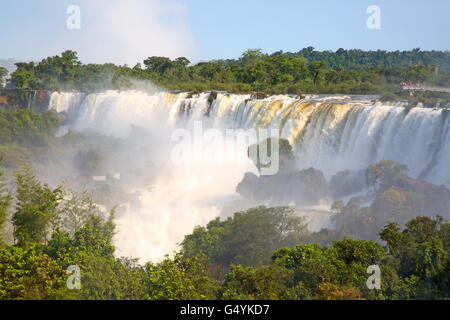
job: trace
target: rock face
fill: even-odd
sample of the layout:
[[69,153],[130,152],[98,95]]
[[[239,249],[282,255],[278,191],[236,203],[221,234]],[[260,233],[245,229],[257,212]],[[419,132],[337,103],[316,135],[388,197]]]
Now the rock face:
[[263,92],[256,92],[254,95],[256,99],[264,99],[268,96]]
[[0,90],[0,107],[4,109],[10,110],[17,109],[32,109],[39,112],[47,110],[50,98],[50,93],[45,90],[36,90],[14,89],[8,90]]
[[48,91],[42,90],[37,90],[35,91],[30,93],[31,100],[30,103],[30,107],[31,107],[36,111],[42,112],[43,111],[47,110],[49,103],[50,98],[50,94]]
[[303,170],[293,173],[293,176],[295,180],[298,191],[299,196],[303,198],[302,200],[305,204],[305,202],[309,202],[312,204],[318,204],[320,200],[328,197],[328,189],[327,182],[322,172],[313,168],[308,168],[310,169]]
[[237,186],[236,191],[247,199],[264,203],[280,205],[294,203],[298,206],[309,206],[319,204],[320,200],[328,197],[328,192],[327,183],[322,172],[313,168],[304,170],[287,172],[283,171],[275,175],[259,177],[252,173],[246,173],[243,179]]
[[259,177],[253,173],[249,172],[246,172],[241,182],[237,185],[236,190],[242,196],[247,199],[253,199],[256,191],[260,184]]

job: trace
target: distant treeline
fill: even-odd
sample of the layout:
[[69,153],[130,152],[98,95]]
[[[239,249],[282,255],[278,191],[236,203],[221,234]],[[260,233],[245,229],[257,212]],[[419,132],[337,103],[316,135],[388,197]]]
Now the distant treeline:
[[55,90],[78,90],[89,91],[132,88],[136,86],[135,80],[151,80],[154,84],[170,89],[198,92],[208,90],[224,90],[237,93],[264,92],[271,94],[332,93],[361,94],[392,94],[398,91],[398,84],[403,81],[408,82],[425,82],[439,86],[448,86],[450,82],[450,51],[419,51],[421,50],[387,52],[383,51],[339,50],[335,52],[327,51],[315,51],[311,46],[296,53],[276,52],[270,55],[262,53],[260,49],[249,49],[242,54],[239,59],[215,60],[193,64],[184,56],[175,59],[153,56],[148,58],[132,67],[126,65],[118,66],[111,63],[99,64],[81,64],[75,51],[65,51],[59,56],[49,57],[38,63],[16,63],[17,69],[11,75],[8,85],[20,88]]
[[272,55],[286,54],[288,56],[294,56],[296,55],[305,57],[309,62],[316,61],[325,61],[331,68],[336,69],[341,65],[343,68],[351,70],[369,70],[372,68],[394,69],[405,68],[417,65],[423,65],[430,66],[434,65],[439,66],[440,71],[450,71],[450,51],[421,51],[419,47],[409,51],[387,51],[383,50],[371,51],[365,51],[358,49],[347,50],[340,48],[336,52],[330,51],[317,51],[311,46],[294,53],[284,53],[281,51],[273,53]]

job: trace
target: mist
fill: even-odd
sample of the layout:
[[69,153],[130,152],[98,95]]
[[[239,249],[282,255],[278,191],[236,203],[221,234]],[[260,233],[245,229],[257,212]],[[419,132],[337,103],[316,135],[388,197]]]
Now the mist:
[[[92,190],[94,201],[110,210],[116,205],[116,222],[118,227],[115,242],[117,255],[136,257],[143,261],[159,261],[167,254],[171,254],[180,249],[178,245],[197,226],[203,226],[216,217],[226,218],[236,212],[260,205],[273,206],[291,206],[299,216],[304,216],[310,232],[318,232],[324,228],[333,229],[337,227],[331,208],[334,201],[339,200],[350,203],[358,198],[358,206],[369,206],[381,196],[366,184],[365,171],[369,165],[383,159],[393,159],[409,165],[411,177],[435,183],[448,183],[449,173],[444,168],[449,156],[447,144],[436,146],[437,150],[428,154],[419,152],[434,139],[447,133],[445,120],[439,111],[416,108],[405,114],[401,105],[375,103],[368,97],[331,96],[323,97],[311,96],[304,98],[281,95],[256,100],[249,95],[218,93],[214,100],[210,100],[210,93],[170,93],[154,86],[148,82],[135,82],[139,89],[122,91],[112,90],[88,94],[73,92],[52,93],[48,108],[57,111],[62,121],[59,133],[66,149],[47,165],[40,165],[39,175],[42,179],[56,185],[63,181],[76,190]],[[222,140],[210,140],[206,135],[196,135],[195,129],[200,121],[204,131],[215,129],[219,134],[228,129],[243,130],[255,128],[276,128],[292,149],[290,161],[280,163],[280,171],[274,175],[262,176],[257,167],[247,156],[248,144],[237,144],[233,135]],[[223,155],[238,155],[233,161],[209,162],[205,156],[196,161],[178,163],[173,157],[177,142],[173,138],[175,130],[184,130],[190,137],[191,152],[195,155],[197,144],[202,144],[209,150],[223,151],[224,143],[232,146]],[[423,191],[436,195],[440,191],[430,184],[421,186]],[[407,147],[417,155],[413,158],[405,158],[401,148]],[[408,180],[405,185],[409,188],[423,182]],[[432,131],[427,123],[435,123]],[[385,219],[397,218],[389,214]],[[420,130],[410,130],[412,125]]]
[[[115,196],[109,200],[94,195],[94,199],[108,210],[119,204],[116,215],[118,230],[115,240],[117,256],[137,257],[144,261],[159,261],[166,255],[179,250],[178,243],[198,225],[203,225],[222,214],[222,208],[239,198],[235,188],[246,172],[258,172],[252,162],[244,156],[245,161],[230,161],[219,164],[213,163],[205,157],[195,161],[175,164],[172,158],[175,142],[170,139],[175,129],[182,129],[192,134],[192,148],[199,143],[209,150],[220,150],[223,141],[206,141],[205,136],[195,136],[193,126],[194,121],[203,119],[202,111],[207,105],[208,94],[195,95],[189,99],[186,94],[176,95],[162,91],[148,83],[139,82],[140,90],[126,91],[109,91],[88,95],[74,92],[52,93],[49,107],[66,118],[58,133],[62,139],[70,140],[72,135],[80,135],[77,143],[69,143],[60,158],[51,159],[51,165],[40,167],[39,176],[55,185],[64,180],[69,187],[80,190],[87,188],[99,195],[105,187]],[[180,103],[191,105],[192,110],[199,109],[199,115],[186,118],[179,117]],[[237,144],[231,136],[225,143],[233,149],[230,153],[246,155],[247,145]],[[215,125],[208,119],[204,119],[205,130]],[[95,158],[95,166],[90,164]]]
[[[140,0],[133,0],[125,2],[104,0],[94,1],[81,0],[76,2],[70,1],[57,1],[45,0],[38,3],[29,3],[10,8],[7,30],[15,30],[26,29],[27,33],[8,33],[4,35],[14,46],[7,48],[3,48],[0,58],[12,58],[23,61],[34,61],[58,54],[67,48],[71,48],[79,53],[80,59],[85,63],[100,63],[109,62],[122,65],[127,64],[132,66],[150,56],[166,56],[174,58],[181,56],[191,57],[196,55],[196,40],[188,23],[189,12],[185,5],[182,1]],[[80,10],[80,29],[69,29],[66,22],[70,17],[66,9],[71,5],[77,5]],[[26,22],[22,17],[24,12],[28,12],[29,18]]]

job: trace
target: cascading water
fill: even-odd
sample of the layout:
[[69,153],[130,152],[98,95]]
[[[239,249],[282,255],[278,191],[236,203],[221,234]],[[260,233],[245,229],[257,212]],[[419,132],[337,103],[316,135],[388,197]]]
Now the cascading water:
[[49,109],[54,110],[59,113],[64,112],[70,113],[79,106],[85,96],[85,94],[77,92],[53,92],[50,97],[49,105]]
[[[170,133],[179,126],[188,127],[193,120],[202,120],[206,127],[239,129],[260,128],[275,128],[280,130],[280,136],[289,140],[294,149],[300,168],[314,167],[323,171],[328,178],[339,171],[347,169],[357,170],[382,159],[391,159],[408,165],[412,177],[450,186],[450,119],[448,110],[440,109],[413,108],[409,110],[400,105],[390,105],[372,100],[368,97],[329,96],[300,98],[282,95],[269,97],[265,99],[254,99],[249,95],[218,93],[214,101],[208,101],[209,93],[197,94],[160,92],[148,93],[140,91],[108,91],[86,95],[74,93],[52,93],[49,108],[70,114],[69,127],[73,130],[91,130],[118,137],[127,137],[133,125],[145,129],[160,140],[158,151],[170,147]],[[235,196],[235,187],[246,171],[254,171],[254,166],[249,162],[224,168],[202,166],[169,168],[170,174],[162,174],[153,188],[142,193],[143,208],[119,218],[118,248],[120,253],[156,260],[176,249],[175,243],[180,242],[185,234],[191,232],[194,225],[203,224],[219,214],[219,204],[213,205],[215,199]],[[236,152],[247,152],[243,149]]]
[[[413,108],[409,111],[400,105],[388,105],[361,100],[355,101],[345,97],[336,97],[301,99],[287,96],[273,96],[263,100],[250,99],[250,95],[219,94],[209,107],[207,93],[189,97],[187,93],[176,94],[164,92],[152,94],[136,91],[109,91],[85,96],[75,93],[52,93],[49,107],[59,112],[71,110],[74,114],[72,128],[76,130],[92,129],[109,135],[124,136],[130,129],[130,124],[146,127],[149,123],[162,122],[174,127],[183,115],[191,120],[202,119],[215,127],[230,128],[280,128],[281,136],[288,139],[295,149],[301,167],[313,166],[323,171],[329,176],[342,169],[359,169],[382,159],[390,159],[409,165],[411,176],[435,183],[450,186],[450,121],[447,110],[441,109]],[[209,117],[203,117],[209,108]]]

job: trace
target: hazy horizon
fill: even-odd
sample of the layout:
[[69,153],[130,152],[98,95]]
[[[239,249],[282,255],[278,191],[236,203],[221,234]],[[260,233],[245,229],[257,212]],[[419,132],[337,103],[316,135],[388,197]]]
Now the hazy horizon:
[[[438,36],[450,28],[450,23],[446,16],[450,9],[450,1],[435,1],[431,4],[420,1],[391,1],[381,0],[376,3],[365,1],[307,3],[303,1],[287,1],[282,5],[248,1],[244,3],[235,1],[224,4],[202,1],[181,0],[167,1],[154,0],[146,1],[109,2],[102,0],[94,3],[83,0],[73,1],[44,0],[37,3],[5,3],[0,14],[0,36],[7,41],[0,43],[0,60],[11,58],[20,61],[38,61],[48,56],[54,56],[67,49],[78,51],[82,63],[111,63],[133,65],[150,56],[186,57],[194,63],[208,60],[237,58],[248,48],[259,48],[267,54],[280,50],[294,52],[311,45],[320,51],[326,50],[349,49],[401,51],[419,47],[423,50],[450,50],[450,40]],[[366,24],[371,15],[366,12],[372,4],[379,8],[381,21],[379,29],[369,29]],[[72,13],[69,9],[70,5],[77,5],[80,11],[80,29],[69,29],[66,24]]]

